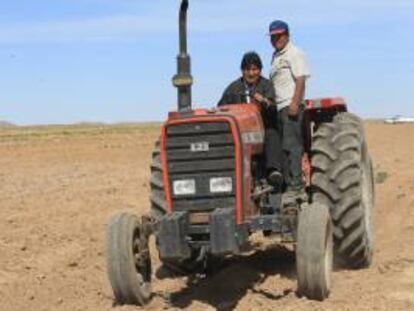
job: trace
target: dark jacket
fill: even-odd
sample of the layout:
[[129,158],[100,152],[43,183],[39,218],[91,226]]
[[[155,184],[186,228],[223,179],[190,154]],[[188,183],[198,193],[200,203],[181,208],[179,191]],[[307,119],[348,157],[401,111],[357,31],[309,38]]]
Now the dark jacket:
[[218,106],[244,103],[248,103],[249,97],[252,104],[254,101],[252,96],[256,93],[259,93],[271,101],[272,105],[268,108],[266,104],[262,104],[261,107],[263,120],[266,127],[276,124],[277,111],[275,101],[275,93],[273,85],[270,80],[263,77],[261,77],[256,86],[250,87],[244,82],[243,78],[240,78],[230,84],[226,89],[223,94],[223,95],[218,104]]

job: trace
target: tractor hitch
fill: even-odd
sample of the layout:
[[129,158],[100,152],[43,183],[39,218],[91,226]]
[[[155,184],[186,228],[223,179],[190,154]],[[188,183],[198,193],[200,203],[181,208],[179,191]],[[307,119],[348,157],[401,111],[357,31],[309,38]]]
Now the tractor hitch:
[[192,254],[192,249],[203,249],[214,255],[236,254],[240,253],[240,248],[248,240],[248,232],[245,226],[237,225],[234,208],[219,208],[210,214],[209,225],[205,227],[210,240],[201,240],[193,239],[189,216],[189,212],[173,212],[162,217],[154,226],[157,233],[158,244],[160,256],[163,260],[182,260],[189,259]]

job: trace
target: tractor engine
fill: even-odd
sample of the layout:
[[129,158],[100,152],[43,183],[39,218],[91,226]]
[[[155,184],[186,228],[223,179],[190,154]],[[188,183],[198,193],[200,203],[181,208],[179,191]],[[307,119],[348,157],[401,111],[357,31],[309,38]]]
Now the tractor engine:
[[[257,176],[252,176],[252,160],[263,153],[264,130],[259,109],[253,105],[240,104],[222,107],[216,110],[196,110],[184,118],[178,113],[171,113],[168,121],[164,124],[160,141],[160,153],[157,177],[162,177],[164,205],[152,209],[158,212],[154,216],[160,219],[158,236],[160,249],[160,257],[164,259],[186,258],[191,256],[192,250],[204,247],[213,254],[237,253],[239,248],[248,237],[248,228],[242,225],[247,218],[258,214],[258,208],[251,195],[256,183]],[[153,200],[153,207],[157,207],[156,200]],[[157,173],[155,167],[153,173]]]

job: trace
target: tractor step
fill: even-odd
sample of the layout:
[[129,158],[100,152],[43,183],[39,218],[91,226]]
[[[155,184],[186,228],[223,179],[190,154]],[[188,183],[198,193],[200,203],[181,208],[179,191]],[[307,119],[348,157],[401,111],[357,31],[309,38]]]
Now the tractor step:
[[271,231],[274,233],[282,233],[283,225],[280,218],[275,215],[259,215],[261,216],[256,216],[250,219],[249,224],[250,231],[254,232],[263,230],[264,231]]

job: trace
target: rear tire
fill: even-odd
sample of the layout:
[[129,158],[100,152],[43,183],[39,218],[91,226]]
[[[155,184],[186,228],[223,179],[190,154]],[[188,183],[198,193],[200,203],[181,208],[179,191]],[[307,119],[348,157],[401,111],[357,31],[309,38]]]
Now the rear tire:
[[355,115],[348,113],[340,113],[334,117],[332,122],[319,124],[313,137],[312,156],[312,166],[313,170],[312,181],[312,200],[329,206],[334,226],[335,259],[341,265],[348,268],[361,268],[370,266],[372,262],[374,240],[373,236],[374,226],[372,218],[372,213],[374,202],[374,189],[372,165],[368,152],[362,121]]
[[298,293],[310,299],[322,301],[328,297],[330,292],[333,257],[333,249],[332,226],[329,210],[327,206],[316,203],[302,209],[299,215],[298,232],[296,254],[296,263],[298,282]]
[[142,227],[139,220],[136,216],[126,213],[122,213],[112,218],[107,228],[107,269],[108,275],[115,297],[116,302],[120,304],[135,304],[143,306],[147,304],[151,297],[151,279],[152,275],[151,262],[148,246],[147,237],[143,236]]

